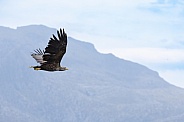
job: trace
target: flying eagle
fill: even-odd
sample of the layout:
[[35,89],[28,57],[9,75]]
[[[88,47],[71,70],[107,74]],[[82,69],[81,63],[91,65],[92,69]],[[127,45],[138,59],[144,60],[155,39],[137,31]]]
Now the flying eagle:
[[63,57],[66,52],[67,40],[67,35],[64,30],[61,29],[57,31],[58,39],[53,33],[53,37],[51,37],[48,43],[48,45],[45,49],[45,51],[43,51],[40,49],[33,50],[36,52],[31,54],[31,56],[38,62],[36,63],[40,63],[40,66],[32,66],[29,68],[34,68],[34,70],[38,70],[53,71],[62,71],[69,70],[65,67],[62,67],[60,64],[61,61]]

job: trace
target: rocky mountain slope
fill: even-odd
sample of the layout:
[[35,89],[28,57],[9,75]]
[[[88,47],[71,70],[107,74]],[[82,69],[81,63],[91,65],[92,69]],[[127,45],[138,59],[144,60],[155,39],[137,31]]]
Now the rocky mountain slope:
[[184,101],[184,90],[168,83],[158,75],[158,73],[142,65],[122,59],[120,59],[111,54],[100,54],[94,47],[94,45],[86,42],[80,41],[70,37],[68,39],[68,45],[67,52],[62,61],[62,65],[68,67],[70,70],[63,72],[55,72],[35,71],[27,67],[38,64],[35,61],[30,55],[33,50],[37,48],[45,49],[51,34],[56,33],[56,30],[42,25],[29,25],[31,26],[20,27],[16,29],[13,29],[5,27],[0,27],[0,50],[1,54],[0,63],[0,121],[3,122],[59,122],[120,122],[124,121],[131,122],[167,122],[180,121],[184,120],[184,109],[183,105]]

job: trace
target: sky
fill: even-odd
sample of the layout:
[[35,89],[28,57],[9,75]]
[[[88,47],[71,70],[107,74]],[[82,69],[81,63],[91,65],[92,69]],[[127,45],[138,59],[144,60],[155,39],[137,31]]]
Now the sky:
[[184,0],[107,0],[43,0],[0,0],[0,26],[15,28],[28,25],[36,24],[40,24],[57,29],[61,27],[67,32],[68,36],[84,41],[93,43],[98,51],[102,53],[112,53],[116,56],[128,60],[142,64],[153,70],[157,71],[161,77],[170,83],[184,88],[184,16]]

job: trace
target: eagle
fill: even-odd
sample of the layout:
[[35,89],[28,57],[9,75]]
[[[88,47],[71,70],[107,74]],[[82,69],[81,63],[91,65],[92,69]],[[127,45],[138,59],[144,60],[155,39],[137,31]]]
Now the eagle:
[[68,70],[68,68],[61,66],[60,63],[63,57],[66,52],[67,42],[67,35],[64,30],[64,29],[59,28],[61,29],[57,30],[57,34],[58,38],[53,34],[53,37],[51,37],[46,48],[45,47],[45,52],[43,49],[43,52],[40,48],[33,51],[35,52],[30,55],[38,62],[36,63],[40,63],[40,66],[32,66],[29,68],[33,68],[35,70],[53,71],[63,71]]

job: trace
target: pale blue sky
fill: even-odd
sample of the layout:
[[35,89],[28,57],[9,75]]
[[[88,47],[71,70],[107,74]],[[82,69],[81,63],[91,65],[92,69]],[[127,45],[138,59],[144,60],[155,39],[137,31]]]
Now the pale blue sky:
[[79,0],[77,1],[71,0],[18,0],[14,1],[12,0],[0,0],[0,13],[1,17],[0,21],[0,25],[3,26],[15,28],[18,26],[23,26],[33,24],[42,24],[51,27],[57,28],[64,27],[68,34],[68,35],[77,39],[93,43],[100,52],[106,53],[110,52],[121,58],[129,60],[143,64],[154,70],[158,71],[161,76],[168,81],[178,86],[184,87],[184,23],[184,0],[112,0]]

